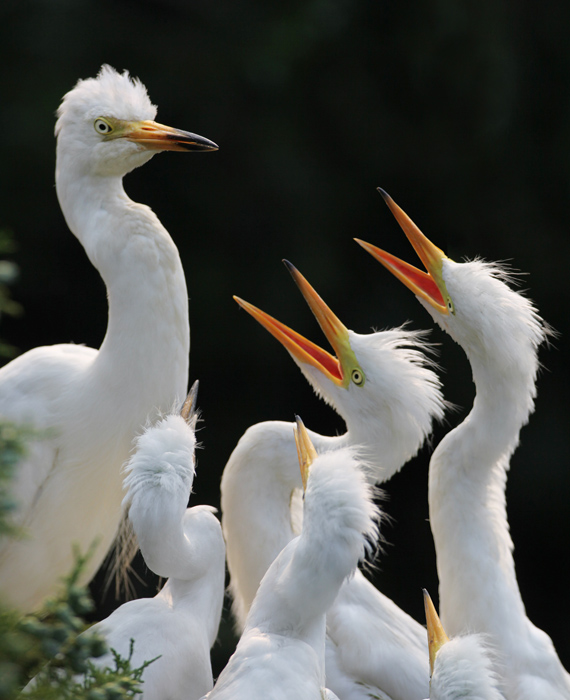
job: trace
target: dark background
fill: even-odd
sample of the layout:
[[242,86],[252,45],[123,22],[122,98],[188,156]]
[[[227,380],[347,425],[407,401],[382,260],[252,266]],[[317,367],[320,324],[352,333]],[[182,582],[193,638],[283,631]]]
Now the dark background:
[[[12,293],[26,311],[21,319],[3,318],[1,336],[23,351],[37,345],[72,341],[98,347],[106,329],[105,286],[64,223],[54,189],[54,113],[63,94],[79,79],[95,75],[103,61],[140,77],[159,110],[158,121],[205,135],[221,145],[218,154],[160,155],[125,179],[128,195],[153,207],[178,245],[187,277],[192,330],[191,379],[199,378],[204,427],[193,503],[219,504],[219,478],[232,448],[249,425],[267,419],[291,419],[298,412],[309,427],[326,434],[344,430],[341,420],[315,397],[287,353],[231,300],[237,293],[320,344],[324,338],[280,260],[291,259],[349,328],[359,332],[398,325],[408,319],[419,329],[434,325],[414,297],[351,239],[359,236],[415,263],[414,253],[374,188],[382,185],[449,256],[506,260],[529,274],[522,280],[546,320],[561,334],[543,351],[537,407],[513,460],[508,486],[508,508],[520,587],[531,619],[551,635],[565,665],[570,667],[569,608],[567,580],[570,478],[567,471],[569,322],[567,210],[570,160],[570,6],[559,2],[500,1],[416,0],[407,4],[380,0],[303,0],[269,3],[258,0],[97,0],[3,0],[0,14],[0,227],[13,231],[21,275]],[[426,449],[385,487],[390,499],[384,505],[395,521],[383,529],[388,545],[376,578],[383,591],[423,622],[421,587],[437,595],[434,553],[427,517],[426,486],[430,449]],[[434,444],[464,417],[474,398],[470,370],[463,352],[436,328],[431,337],[440,344],[446,397],[462,408],[434,433]],[[231,651],[233,642],[227,621],[214,654],[216,673]],[[100,616],[117,604],[102,594],[99,578],[93,588]]]

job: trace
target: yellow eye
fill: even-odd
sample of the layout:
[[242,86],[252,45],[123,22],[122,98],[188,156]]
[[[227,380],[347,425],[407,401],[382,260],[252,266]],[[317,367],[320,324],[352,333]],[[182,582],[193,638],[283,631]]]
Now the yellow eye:
[[362,386],[364,384],[365,380],[365,379],[364,375],[362,371],[358,369],[354,369],[352,372],[351,377],[353,383],[358,386]]
[[448,296],[447,302],[447,306],[448,310],[451,314],[455,314],[455,310],[454,305],[451,299]]
[[97,118],[94,123],[94,128],[97,133],[102,135],[106,135],[112,132],[113,128],[110,123],[106,120],[102,118]]

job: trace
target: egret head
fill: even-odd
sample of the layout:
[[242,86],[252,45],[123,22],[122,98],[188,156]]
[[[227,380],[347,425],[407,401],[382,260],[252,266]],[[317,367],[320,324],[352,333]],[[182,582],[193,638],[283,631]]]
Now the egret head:
[[502,266],[477,259],[461,263],[451,260],[425,236],[415,224],[387,194],[381,191],[386,202],[425,266],[425,272],[368,243],[356,240],[411,290],[434,319],[466,352],[471,362],[492,357],[494,362],[506,366],[534,361],[537,346],[545,340],[548,328],[541,319],[532,302],[509,286],[512,279]]
[[163,497],[169,501],[173,510],[177,510],[180,518],[186,508],[195,473],[195,454],[196,440],[194,431],[181,415],[172,414],[165,417],[149,428],[136,439],[135,450],[125,468],[124,488],[126,493],[122,504],[129,508],[131,519],[140,510],[144,521],[144,514],[148,508],[158,507],[159,497]]
[[66,168],[74,166],[74,175],[91,174],[106,176],[122,176],[149,160],[156,153],[163,150],[216,150],[216,144],[200,136],[161,125],[153,121],[156,115],[156,107],[151,103],[144,85],[137,79],[131,78],[127,71],[120,73],[104,64],[96,78],[81,80],[65,95],[57,112],[58,117],[55,130],[58,141],[58,169],[64,159]]
[[440,390],[440,383],[426,355],[420,350],[426,346],[423,333],[397,329],[366,334],[357,334],[345,327],[306,280],[291,264],[285,263],[319,323],[334,351],[334,356],[259,309],[235,296],[235,300],[283,344],[317,394],[333,407],[345,421],[353,442],[362,446],[364,459],[371,462],[374,480],[381,481],[387,479],[415,454],[431,430],[433,418],[442,418],[445,406]]

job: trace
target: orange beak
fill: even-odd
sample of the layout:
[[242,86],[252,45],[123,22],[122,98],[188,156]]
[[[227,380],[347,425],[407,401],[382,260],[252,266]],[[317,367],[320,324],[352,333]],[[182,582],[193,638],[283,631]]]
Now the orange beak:
[[389,270],[412,291],[427,302],[440,313],[446,315],[453,311],[453,306],[445,285],[442,275],[443,261],[447,256],[427,238],[408,216],[384,191],[379,189],[384,199],[426,268],[427,273],[374,246],[359,239],[355,239],[358,243]]
[[288,262],[284,261],[336,354],[332,355],[290,328],[246,301],[234,296],[237,303],[249,313],[285,347],[297,362],[311,365],[317,369],[335,384],[347,388],[353,369],[359,365],[350,346],[348,330],[330,309],[302,275]]

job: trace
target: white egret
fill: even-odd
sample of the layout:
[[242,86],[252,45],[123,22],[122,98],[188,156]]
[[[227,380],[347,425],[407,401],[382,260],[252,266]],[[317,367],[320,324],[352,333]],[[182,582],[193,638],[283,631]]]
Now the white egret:
[[[216,639],[223,605],[225,578],[225,547],[220,524],[211,507],[203,505],[187,508],[195,472],[195,389],[191,406],[186,406],[185,415],[172,414],[163,418],[137,438],[135,451],[126,467],[125,504],[147,566],[157,575],[169,578],[156,597],[128,601],[92,628],[104,635],[109,646],[125,657],[129,656],[130,639],[135,640],[131,665],[138,668],[143,662],[157,658],[143,672],[142,700],[198,700],[214,686],[209,652]],[[112,664],[111,654],[95,660],[102,667]]]
[[262,579],[247,617],[243,633],[234,653],[208,696],[208,700],[280,699],[321,700],[324,692],[325,613],[334,600],[343,581],[352,574],[368,548],[376,542],[378,511],[372,499],[372,490],[360,469],[355,450],[347,446],[317,455],[302,424],[299,420],[296,436],[303,479],[306,483],[301,534],[285,546]]
[[[237,301],[284,345],[317,393],[333,406],[347,423],[347,433],[334,438],[309,432],[318,452],[350,446],[357,448],[371,481],[385,481],[416,453],[430,431],[433,419],[443,417],[444,406],[439,381],[422,351],[425,347],[423,334],[399,329],[361,335],[347,329],[294,267],[287,265],[337,355],[333,356],[283,324],[243,300]],[[231,596],[238,629],[242,628],[261,579],[279,552],[296,535],[291,509],[292,494],[300,487],[296,453],[290,439],[291,423],[270,420],[250,427],[238,442],[224,470],[221,485],[222,525],[226,541]],[[422,699],[426,695],[429,681],[425,629],[374,587],[359,571],[344,585],[327,615],[327,685],[343,700],[384,693],[397,700]]]
[[476,634],[455,637],[450,640],[447,636],[428,593],[424,589],[424,596],[431,671],[430,686],[430,700],[504,700],[499,681],[494,666],[493,658],[495,653],[485,640],[484,635]]
[[63,98],[56,125],[57,145],[56,190],[65,219],[106,283],[109,305],[108,329],[99,351],[79,345],[65,344],[35,348],[11,362],[0,371],[0,417],[19,423],[29,423],[46,433],[30,446],[28,458],[20,465],[13,493],[20,506],[18,522],[29,535],[23,539],[5,541],[0,552],[0,595],[25,612],[36,608],[73,566],[72,542],[85,552],[97,538],[99,545],[84,574],[87,581],[96,571],[112,542],[121,517],[122,481],[121,466],[127,460],[133,439],[144,424],[182,400],[187,390],[189,335],[187,291],[178,251],[168,233],[149,207],[131,201],[123,190],[122,177],[161,150],[189,151],[217,149],[215,144],[201,137],[151,122],[157,112],[141,83],[104,65],[96,78],[79,81]]
[[463,423],[447,434],[435,450],[430,462],[429,479],[430,522],[434,538],[440,587],[440,611],[444,626],[452,636],[473,632],[485,633],[499,652],[506,697],[512,700],[538,699],[559,700],[570,698],[570,677],[561,664],[549,636],[534,626],[527,617],[517,582],[507,518],[505,490],[510,458],[519,441],[519,433],[534,408],[536,374],[539,366],[537,351],[549,332],[532,302],[510,287],[508,274],[497,265],[479,260],[456,264],[430,242],[387,194],[385,200],[427,269],[426,273],[367,243],[358,242],[409,287],[435,320],[464,350],[471,365],[476,392],[473,408]]

